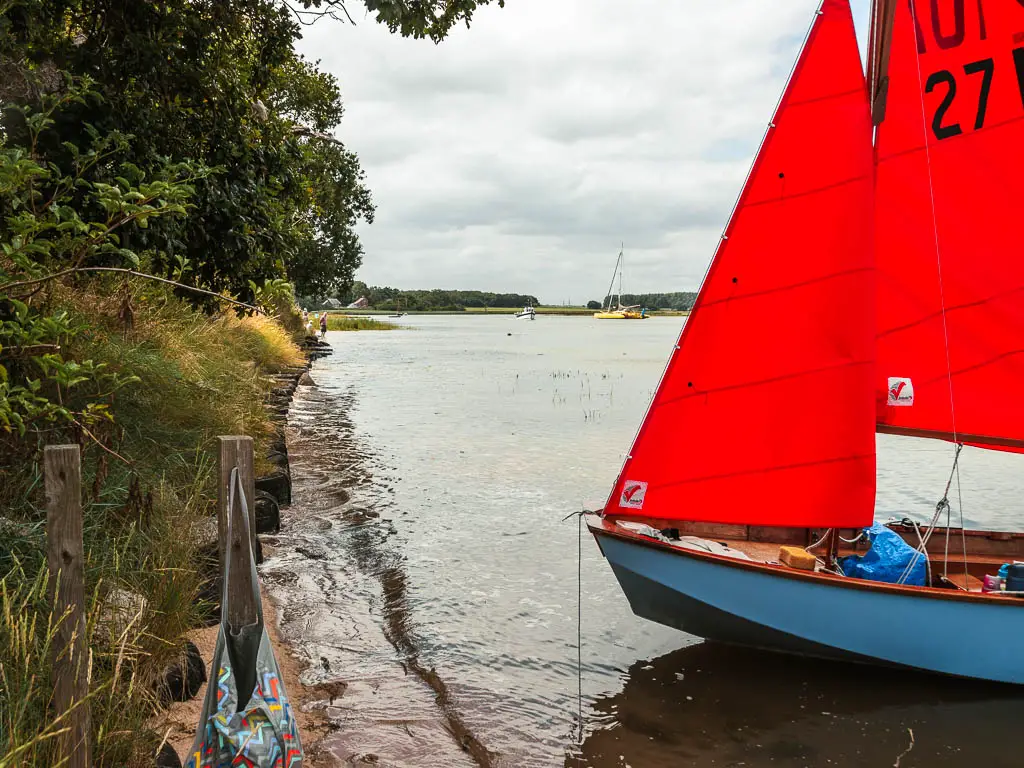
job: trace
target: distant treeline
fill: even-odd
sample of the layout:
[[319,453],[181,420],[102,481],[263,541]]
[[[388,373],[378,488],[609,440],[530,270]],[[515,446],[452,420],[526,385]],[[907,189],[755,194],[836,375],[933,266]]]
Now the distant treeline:
[[539,305],[539,301],[536,296],[511,293],[495,293],[479,291],[435,290],[403,290],[387,287],[369,286],[357,281],[348,295],[338,297],[341,302],[346,305],[363,297],[367,299],[370,308],[380,310],[425,311],[458,311],[470,308],[502,308],[523,307],[528,304]]
[[[672,293],[646,294],[622,294],[621,299],[622,305],[627,306],[637,305],[652,309],[668,309],[680,311],[692,309],[697,293],[693,292],[674,292]],[[614,302],[614,297],[605,296],[603,306],[607,306],[610,301]]]

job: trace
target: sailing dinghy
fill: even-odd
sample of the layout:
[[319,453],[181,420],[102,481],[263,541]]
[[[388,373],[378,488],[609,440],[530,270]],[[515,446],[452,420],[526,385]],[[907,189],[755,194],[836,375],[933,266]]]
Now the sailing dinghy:
[[[981,589],[1002,564],[1024,559],[1024,534],[952,528],[948,485],[929,525],[893,524],[871,528],[875,541],[894,539],[915,557],[886,581],[853,577],[841,557],[869,550],[859,532],[873,522],[876,478],[875,432],[949,440],[953,471],[962,445],[1024,453],[1024,260],[1020,252],[1019,186],[1024,170],[1024,3],[1012,0],[875,0],[865,83],[848,0],[823,0],[687,321],[605,507],[586,519],[636,614],[708,639],[794,653],[892,665],[987,680],[1024,684],[1024,655],[1012,639],[1024,635],[1024,596]],[[919,585],[907,578],[928,557]]]

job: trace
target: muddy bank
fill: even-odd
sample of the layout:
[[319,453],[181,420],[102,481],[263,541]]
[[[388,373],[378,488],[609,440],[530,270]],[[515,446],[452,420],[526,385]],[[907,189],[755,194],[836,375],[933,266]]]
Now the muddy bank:
[[[276,430],[263,457],[257,457],[258,476],[256,482],[255,514],[257,535],[255,556],[259,565],[274,551],[265,534],[280,533],[281,508],[291,503],[291,480],[286,433],[288,407],[300,382],[310,382],[309,369],[314,360],[331,354],[333,350],[325,343],[310,338],[302,345],[307,361],[305,365],[292,367],[274,375],[275,384],[267,395],[265,406]],[[299,679],[304,665],[284,641],[280,632],[277,608],[260,580],[266,628],[273,644],[287,693],[291,699],[307,763],[312,768],[327,768],[339,764],[322,746],[322,740],[336,728],[318,707],[321,702],[331,703],[343,689],[343,684],[306,685]],[[213,606],[208,619],[212,625],[189,632],[186,640],[194,644],[199,656],[190,660],[198,666],[200,658],[206,682],[199,685],[196,676],[199,670],[190,670],[192,694],[188,701],[171,703],[160,718],[164,741],[174,749],[182,764],[187,762],[201,714],[207,687],[212,676],[209,665],[213,655],[219,629],[219,608],[221,589],[215,541],[207,554],[209,578],[201,596]],[[174,765],[173,759],[165,754],[166,765]]]
[[419,652],[402,551],[391,541],[396,533],[389,508],[369,490],[376,469],[373,458],[357,440],[346,414],[352,405],[344,393],[318,388],[315,367],[296,389],[289,410],[287,439],[292,505],[281,510],[281,535],[264,538],[268,557],[261,571],[264,585],[279,609],[279,628],[296,665],[305,669],[299,676],[307,691],[332,691],[333,697],[304,694],[299,707],[308,714],[317,713],[327,725],[319,748],[341,765],[371,764],[394,766],[492,766],[500,761],[474,734],[460,713],[457,696]]

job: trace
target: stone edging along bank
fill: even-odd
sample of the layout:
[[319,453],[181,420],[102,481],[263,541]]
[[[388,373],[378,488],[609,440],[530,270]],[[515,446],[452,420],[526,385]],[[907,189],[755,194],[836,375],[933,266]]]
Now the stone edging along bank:
[[[291,503],[291,479],[285,430],[289,407],[296,388],[315,360],[333,354],[333,350],[330,345],[313,337],[307,337],[301,345],[307,360],[305,366],[296,366],[273,376],[278,382],[269,395],[265,404],[276,433],[269,443],[266,459],[275,467],[269,474],[255,478],[256,491],[255,510],[257,534],[280,532],[280,507]],[[261,550],[257,555],[257,563],[263,562]]]
[[[265,457],[273,467],[269,473],[256,478],[255,517],[256,524],[255,555],[257,564],[263,563],[264,558],[259,534],[278,533],[280,529],[280,508],[291,502],[291,480],[285,431],[288,409],[297,386],[306,377],[313,361],[334,353],[329,344],[308,336],[300,346],[306,358],[305,365],[291,367],[271,377],[277,382],[266,398],[265,405],[274,429]],[[184,703],[193,700],[204,691],[208,679],[207,660],[193,640],[188,638],[184,644],[182,659],[168,668],[158,683],[158,695],[163,706],[192,706]],[[211,607],[204,617],[207,630],[196,630],[189,634],[196,638],[213,630],[220,618],[221,579],[219,567],[216,520],[212,519],[210,529],[203,536],[211,540],[201,547],[199,553],[200,566],[205,576],[198,598]],[[183,764],[171,742],[165,742],[156,758],[156,768],[178,768]],[[193,713],[188,712],[189,728],[180,738],[190,743],[194,733]],[[267,614],[274,615],[274,609],[267,608]],[[211,649],[214,635],[208,638]],[[289,649],[281,649],[280,653],[290,653]]]

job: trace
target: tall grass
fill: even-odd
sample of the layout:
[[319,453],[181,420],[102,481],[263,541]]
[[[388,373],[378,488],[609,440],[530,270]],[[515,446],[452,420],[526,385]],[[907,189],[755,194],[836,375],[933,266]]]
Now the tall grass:
[[64,714],[51,711],[52,686],[50,660],[55,629],[61,618],[53,616],[47,586],[41,456],[44,444],[78,442],[82,445],[88,642],[92,657],[90,699],[94,766],[151,766],[161,735],[150,728],[157,705],[155,687],[165,668],[181,651],[184,633],[199,624],[204,607],[196,599],[203,575],[197,551],[217,534],[209,521],[215,510],[214,437],[219,434],[248,434],[256,437],[259,457],[272,430],[261,401],[273,382],[266,374],[303,361],[300,352],[281,325],[262,317],[240,318],[231,313],[211,316],[195,311],[164,290],[141,288],[133,296],[133,323],[125,325],[120,299],[97,280],[90,289],[55,296],[53,300],[87,324],[89,331],[71,340],[65,354],[138,377],[138,382],[113,394],[109,403],[113,421],[88,435],[56,430],[29,434],[26,439],[0,435],[0,768],[61,765],[54,736],[62,727]]
[[393,323],[380,321],[370,317],[354,317],[328,314],[328,330],[337,331],[382,330],[392,330],[402,327]]

